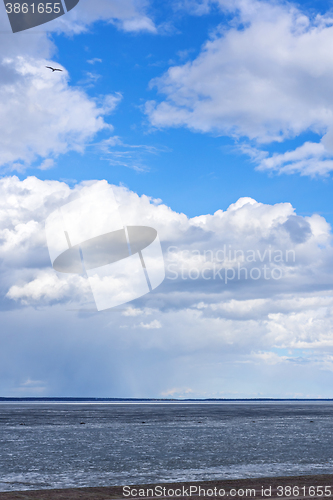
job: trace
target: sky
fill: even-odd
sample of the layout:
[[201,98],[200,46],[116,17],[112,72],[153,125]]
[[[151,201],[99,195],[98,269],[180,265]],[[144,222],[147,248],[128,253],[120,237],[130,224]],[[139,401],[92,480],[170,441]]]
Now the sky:
[[[12,34],[4,5],[0,5],[0,397],[259,398],[333,398],[333,366],[332,178],[333,166],[333,5],[332,1],[206,0],[83,0],[67,14],[44,25]],[[125,225],[146,225],[156,229],[162,246],[166,277],[163,283],[146,295],[113,308],[97,312],[86,275],[60,273],[52,268],[44,225],[49,215],[74,199],[111,186]],[[46,66],[58,67],[61,71],[52,73]]]

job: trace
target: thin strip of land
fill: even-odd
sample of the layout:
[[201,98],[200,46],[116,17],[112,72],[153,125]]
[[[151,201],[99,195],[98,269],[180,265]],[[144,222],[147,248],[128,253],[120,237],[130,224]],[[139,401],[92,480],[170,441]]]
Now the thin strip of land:
[[141,500],[148,499],[152,500],[165,499],[181,499],[218,498],[226,500],[250,499],[259,500],[267,499],[274,500],[295,499],[299,500],[306,499],[328,499],[333,497],[333,475],[325,475],[309,475],[261,478],[255,478],[193,482],[175,483],[160,483],[152,485],[129,485],[126,490],[121,486],[57,489],[49,489],[34,491],[22,491],[0,492],[0,500],[99,500],[134,499]]

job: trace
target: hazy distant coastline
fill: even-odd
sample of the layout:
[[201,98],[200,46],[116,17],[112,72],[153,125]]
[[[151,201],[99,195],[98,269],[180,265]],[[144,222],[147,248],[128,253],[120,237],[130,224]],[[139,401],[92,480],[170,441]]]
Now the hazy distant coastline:
[[205,402],[280,402],[314,402],[333,401],[333,398],[241,398],[237,399],[227,398],[216,398],[198,399],[190,398],[186,399],[168,398],[97,398],[89,397],[85,398],[75,397],[43,397],[45,398],[31,397],[22,398],[14,397],[0,397],[0,403],[3,402],[164,402],[162,403],[175,402],[196,402],[200,403]]

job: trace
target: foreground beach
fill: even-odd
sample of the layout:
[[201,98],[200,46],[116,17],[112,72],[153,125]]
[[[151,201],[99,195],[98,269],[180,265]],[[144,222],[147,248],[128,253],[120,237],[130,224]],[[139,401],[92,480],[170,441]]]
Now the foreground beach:
[[50,490],[30,491],[0,492],[0,500],[106,500],[126,498],[194,498],[242,498],[266,498],[275,499],[296,498],[300,499],[309,498],[331,498],[333,494],[333,474],[317,475],[244,479],[178,483],[159,483],[159,485],[149,485],[129,486],[124,491],[123,486],[109,487],[79,488]]

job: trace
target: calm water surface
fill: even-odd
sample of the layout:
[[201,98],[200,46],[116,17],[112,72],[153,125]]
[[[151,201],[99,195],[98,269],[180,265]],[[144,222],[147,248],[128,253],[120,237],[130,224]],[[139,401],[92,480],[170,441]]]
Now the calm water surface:
[[304,474],[333,473],[333,403],[277,403],[163,404],[124,404],[0,403],[0,491],[152,483],[171,481],[182,481]]

